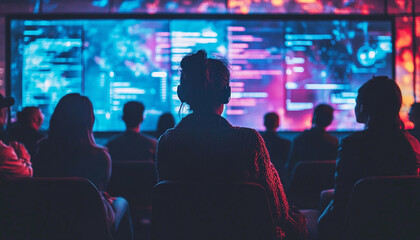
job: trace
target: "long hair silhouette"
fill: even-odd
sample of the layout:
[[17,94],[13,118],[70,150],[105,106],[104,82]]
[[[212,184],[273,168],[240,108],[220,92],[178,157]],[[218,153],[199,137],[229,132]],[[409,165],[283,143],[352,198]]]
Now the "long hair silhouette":
[[83,145],[96,146],[93,135],[93,127],[95,119],[92,102],[88,98],[77,93],[72,93],[66,95],[60,99],[52,115],[49,128],[48,137],[54,145],[67,146]]

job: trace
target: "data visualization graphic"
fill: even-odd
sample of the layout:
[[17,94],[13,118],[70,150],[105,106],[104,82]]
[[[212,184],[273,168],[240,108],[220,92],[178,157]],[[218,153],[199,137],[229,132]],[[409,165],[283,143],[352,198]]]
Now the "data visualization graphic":
[[[204,48],[210,56],[228,60],[231,74],[232,97],[223,114],[233,125],[263,129],[263,117],[266,112],[273,111],[281,115],[281,130],[299,131],[311,126],[312,109],[319,103],[329,103],[335,108],[335,120],[329,130],[351,130],[360,129],[361,125],[356,124],[353,110],[358,88],[373,75],[386,75],[392,78],[393,60],[392,20],[306,19],[274,20],[248,19],[76,19],[56,19],[43,20],[27,19],[11,19],[10,45],[11,95],[15,97],[18,107],[39,106],[49,119],[59,99],[67,93],[77,92],[89,97],[94,105],[96,119],[94,131],[120,131],[125,128],[121,119],[123,104],[129,101],[142,101],[146,107],[146,117],[141,130],[151,131],[155,129],[158,116],[168,111],[175,115],[187,113],[187,109],[180,109],[181,104],[176,94],[176,88],[180,81],[179,64],[184,55]],[[49,127],[47,121],[42,128]]]

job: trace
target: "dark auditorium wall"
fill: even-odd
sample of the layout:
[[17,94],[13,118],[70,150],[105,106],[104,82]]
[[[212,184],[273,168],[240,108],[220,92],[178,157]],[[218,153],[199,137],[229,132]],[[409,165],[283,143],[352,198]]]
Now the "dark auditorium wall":
[[263,13],[296,14],[355,14],[388,15],[396,16],[396,53],[395,57],[396,67],[396,79],[403,92],[403,107],[400,115],[410,128],[407,115],[410,106],[415,100],[420,101],[420,2],[416,0],[210,0],[176,0],[172,1],[166,0],[51,0],[0,0],[0,93],[5,93],[5,18],[6,14],[27,13],[149,13],[208,13],[259,14]]

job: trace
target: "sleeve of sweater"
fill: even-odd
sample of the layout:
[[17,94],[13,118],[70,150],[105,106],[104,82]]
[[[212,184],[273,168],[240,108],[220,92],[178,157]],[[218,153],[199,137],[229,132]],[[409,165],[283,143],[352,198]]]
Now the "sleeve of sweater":
[[24,177],[32,177],[33,173],[29,155],[25,158],[19,158],[13,148],[4,144],[2,141],[0,144],[0,176],[9,177],[17,176]]
[[289,214],[291,211],[278,173],[274,166],[270,160],[267,149],[263,140],[259,133],[253,130],[251,136],[254,147],[255,165],[257,177],[257,181],[266,189],[270,202],[275,225],[276,225],[277,234],[279,239],[306,239],[307,234],[305,222],[293,217],[300,217],[299,214],[296,214],[296,210],[293,210],[293,215]]

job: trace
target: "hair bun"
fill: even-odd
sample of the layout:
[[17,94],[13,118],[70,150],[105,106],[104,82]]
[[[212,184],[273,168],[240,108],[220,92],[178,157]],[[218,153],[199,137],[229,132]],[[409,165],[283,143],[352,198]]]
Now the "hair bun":
[[192,53],[183,58],[180,65],[183,71],[186,72],[191,75],[202,75],[205,73],[207,57],[207,53],[204,50],[200,50],[195,53]]
[[204,50],[201,50],[197,51],[194,55],[193,53],[193,57],[197,59],[197,60],[204,61],[207,59],[207,54]]
[[203,71],[203,68],[205,68],[207,57],[207,52],[206,54],[205,50],[200,50],[195,53],[190,54],[189,57],[185,58],[185,60],[187,60],[182,63],[181,61],[181,65],[182,69],[189,68],[193,71],[197,71],[198,70]]

